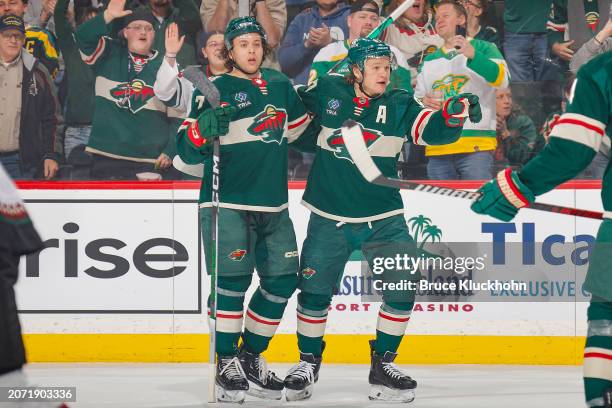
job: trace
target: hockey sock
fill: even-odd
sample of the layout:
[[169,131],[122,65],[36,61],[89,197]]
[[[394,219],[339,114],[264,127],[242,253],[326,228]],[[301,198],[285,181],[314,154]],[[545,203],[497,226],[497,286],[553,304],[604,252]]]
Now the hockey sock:
[[261,285],[255,292],[249,304],[245,319],[245,325],[244,340],[247,350],[253,353],[261,353],[266,350],[281,321],[288,300],[294,292],[297,285],[297,274],[270,277],[261,277]]
[[216,353],[223,356],[238,355],[238,341],[242,332],[243,310],[246,289],[250,286],[252,275],[242,276],[218,277],[217,300],[216,341]]
[[377,354],[382,355],[387,351],[396,352],[404,335],[411,313],[414,303],[412,302],[391,302],[382,304],[378,315],[376,337],[375,350]]
[[314,294],[303,292],[298,293],[297,320],[297,327],[298,347],[301,353],[311,353],[318,358],[322,353],[322,345],[327,319],[328,309],[331,302],[331,296]]
[[588,331],[584,354],[584,378],[585,398],[589,407],[604,407],[604,400],[603,396],[606,389],[612,388],[612,302],[603,302],[602,299],[593,298],[588,309]]

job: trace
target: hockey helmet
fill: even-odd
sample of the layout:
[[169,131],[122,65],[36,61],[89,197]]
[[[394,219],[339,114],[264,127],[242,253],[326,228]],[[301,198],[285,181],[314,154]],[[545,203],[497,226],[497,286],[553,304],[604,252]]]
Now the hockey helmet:
[[351,65],[357,65],[361,71],[363,71],[366,60],[370,58],[389,58],[391,64],[391,68],[394,69],[396,64],[395,57],[388,45],[382,41],[377,39],[361,38],[355,41],[348,50],[348,60]]
[[261,24],[252,16],[248,16],[246,17],[241,17],[233,19],[229,22],[224,35],[224,41],[227,49],[230,50],[233,48],[233,39],[239,36],[250,33],[256,33],[260,35],[264,43],[268,41],[264,30]]

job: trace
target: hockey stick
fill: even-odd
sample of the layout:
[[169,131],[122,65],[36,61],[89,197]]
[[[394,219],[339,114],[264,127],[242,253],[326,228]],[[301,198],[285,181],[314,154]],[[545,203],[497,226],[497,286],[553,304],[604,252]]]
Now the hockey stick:
[[[480,193],[419,183],[407,180],[392,178],[384,176],[372,158],[365,143],[360,125],[356,122],[349,119],[343,123],[341,130],[344,143],[354,163],[366,180],[374,184],[400,189],[412,190],[472,200],[478,199],[481,195]],[[544,211],[570,215],[594,219],[603,219],[603,214],[599,212],[541,203],[532,203],[528,208]]]
[[[407,9],[413,5],[415,0],[406,0],[402,3],[387,17],[364,38],[375,39],[379,37],[384,31],[388,27],[404,13]],[[341,60],[337,62],[334,66],[327,71],[327,75],[343,68],[346,63],[346,57]]]
[[[219,204],[219,186],[220,176],[219,172],[220,154],[220,142],[219,137],[213,138],[212,173],[211,185],[212,189],[211,236],[211,267],[210,276],[211,280],[210,297],[210,307],[209,326],[210,330],[209,339],[209,403],[216,403],[216,396],[215,382],[216,374],[216,339],[217,281],[218,259],[218,226]],[[219,107],[220,103],[220,95],[219,91],[200,69],[196,67],[187,67],[183,73],[184,77],[191,82],[203,94],[210,105],[213,109]]]

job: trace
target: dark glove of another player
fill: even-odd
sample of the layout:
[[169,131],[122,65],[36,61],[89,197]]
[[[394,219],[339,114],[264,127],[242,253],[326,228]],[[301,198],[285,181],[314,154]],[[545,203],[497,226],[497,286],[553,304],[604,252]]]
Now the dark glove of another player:
[[226,106],[213,109],[207,109],[198,117],[197,121],[192,124],[190,131],[190,138],[199,150],[208,150],[212,144],[213,138],[227,134],[229,130],[229,124],[237,108],[233,106]]
[[535,196],[528,187],[523,184],[515,171],[508,168],[498,173],[496,177],[485,184],[477,191],[482,194],[471,206],[471,209],[478,214],[486,214],[503,221],[508,222],[515,216],[520,208],[527,206],[535,201]]
[[465,119],[467,116],[473,124],[481,121],[482,115],[478,96],[470,93],[464,93],[459,95],[449,98],[444,105],[442,111],[447,126],[452,127],[460,127],[464,125]]

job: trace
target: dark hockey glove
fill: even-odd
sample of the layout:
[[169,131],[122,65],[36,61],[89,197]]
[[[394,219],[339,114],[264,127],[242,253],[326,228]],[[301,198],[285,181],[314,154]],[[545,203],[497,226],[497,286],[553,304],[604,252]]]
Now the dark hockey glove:
[[468,117],[472,123],[478,123],[482,118],[482,114],[478,96],[468,93],[464,93],[448,99],[443,106],[442,111],[445,122],[448,127],[463,127],[466,117]]
[[509,168],[499,172],[496,177],[485,184],[477,191],[482,194],[471,206],[471,209],[478,214],[485,214],[506,222],[510,221],[517,214],[519,209],[528,206],[535,201],[535,196],[528,187],[523,184],[515,171]]
[[224,107],[220,107],[213,109],[207,109],[200,115],[196,121],[192,122],[188,129],[188,135],[190,140],[197,149],[202,150],[208,150],[212,144],[213,138],[227,134],[229,129],[229,124],[237,108],[229,105]]

